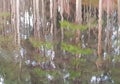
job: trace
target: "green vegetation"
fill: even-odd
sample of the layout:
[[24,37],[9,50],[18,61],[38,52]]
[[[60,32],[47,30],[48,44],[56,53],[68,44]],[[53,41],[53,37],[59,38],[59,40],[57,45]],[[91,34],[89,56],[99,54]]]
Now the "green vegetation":
[[7,36],[3,37],[5,36],[0,36],[0,47],[9,51],[12,51],[16,48],[13,41],[13,36],[11,35],[12,36],[8,35],[10,36]]
[[51,49],[53,45],[52,43],[40,40],[32,38],[29,39],[29,40],[33,47],[36,48],[44,47],[48,49]]
[[80,29],[82,31],[86,30],[88,27],[87,25],[82,25],[71,23],[67,21],[63,20],[65,21],[61,21],[60,23],[62,28],[73,30],[77,30]]
[[[0,17],[0,76],[1,77],[4,78],[4,84],[90,84],[90,80],[92,76],[96,76],[102,78],[101,74],[107,74],[107,72],[111,72],[109,76],[115,81],[115,84],[120,84],[119,77],[120,79],[120,56],[118,53],[120,44],[119,40],[119,26],[118,28],[119,22],[119,6],[117,0],[103,0],[103,2],[98,2],[101,0],[71,0],[67,1],[63,0],[57,0],[53,1],[47,0],[23,0],[22,2],[19,0],[13,0],[12,2],[9,0],[1,0]],[[101,56],[99,60],[99,57],[99,51],[101,51]],[[118,6],[118,10],[114,7]],[[110,6],[107,6],[109,1]],[[103,61],[102,57],[106,58]],[[64,3],[62,7],[61,3]],[[79,25],[79,20],[81,20]],[[2,79],[0,78],[0,83]],[[105,53],[107,54],[105,57]]]
[[[14,43],[14,35],[13,35],[8,31],[10,30],[9,27],[6,27],[2,26],[7,24],[7,20],[8,22],[10,18],[10,12],[1,12],[0,14],[0,18],[4,18],[3,19],[0,23],[0,33],[1,31],[0,38],[0,47],[9,51],[13,51],[16,47]],[[4,27],[4,28],[3,29],[3,27]]]
[[4,17],[5,18],[10,17],[10,13],[8,12],[1,12],[0,15],[0,17]]
[[20,74],[22,75],[18,74],[22,71],[19,71],[22,69],[19,68],[19,64],[14,62],[14,60],[13,62],[14,58],[13,54],[10,53],[12,52],[8,52],[5,50],[0,50],[1,51],[0,56],[0,75],[2,75],[4,79],[4,83],[7,84],[18,84],[19,80],[19,77],[21,77],[20,81],[21,79],[24,80],[24,82],[22,82],[22,84],[26,84],[25,81],[24,77],[25,79],[27,75],[28,78],[29,74],[27,72],[25,66],[23,70],[24,70],[23,73]]
[[92,52],[92,50],[88,49],[81,49],[80,47],[73,45],[65,43],[62,43],[62,49],[69,52],[73,54],[81,54],[85,55],[93,53]]

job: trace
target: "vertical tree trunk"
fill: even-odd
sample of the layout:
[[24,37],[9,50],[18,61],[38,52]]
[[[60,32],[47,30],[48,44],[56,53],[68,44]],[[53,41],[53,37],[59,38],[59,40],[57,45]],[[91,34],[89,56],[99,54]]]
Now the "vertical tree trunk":
[[37,36],[36,33],[37,31],[35,26],[36,22],[36,8],[35,10],[36,6],[35,8],[36,4],[36,0],[32,0],[33,2],[33,24],[34,34],[33,32],[35,38]]
[[99,9],[98,22],[98,49],[97,54],[98,52],[98,57],[96,61],[96,64],[98,71],[101,70],[103,70],[103,66],[104,64],[102,56],[102,47],[101,43],[102,33],[101,35],[102,31],[102,0],[99,0]]
[[110,15],[109,11],[110,11],[109,1],[107,0],[107,22],[106,35],[105,48],[105,50],[108,54],[109,52],[108,53],[109,47],[109,29],[110,25],[109,27],[110,23],[110,17],[109,19]]
[[[6,23],[5,25],[6,21],[6,16],[5,15],[1,16],[3,17],[3,25],[2,23],[3,27],[3,36],[7,35],[6,34],[5,32],[6,30]],[[3,13],[7,13],[6,10],[6,1],[4,0],[3,3]]]
[[55,43],[54,47],[56,59],[58,57],[61,57],[61,32],[60,25],[59,21],[61,20],[60,13],[59,11],[58,13],[58,5],[56,4],[58,4],[57,0],[54,0],[53,3],[54,4],[53,13],[54,14],[53,18],[54,32],[53,31],[54,35],[53,33],[54,37],[53,35]]
[[102,44],[101,40],[102,36],[102,0],[99,0],[99,9],[98,22],[98,49],[97,54],[98,52],[98,57],[96,61],[96,64],[98,71],[103,69],[104,61],[103,63],[102,52],[102,47],[101,42]]
[[102,0],[99,0],[99,14],[98,18],[99,16],[98,25],[98,56],[101,57],[102,51],[102,47],[101,43],[102,33],[101,35],[102,31]]
[[46,23],[45,18],[46,20],[45,15],[45,0],[40,1],[42,2],[42,17],[41,21],[42,23],[43,31],[44,33],[44,29],[46,28]]
[[76,0],[76,22],[79,24],[81,24],[82,20],[82,0]]
[[19,29],[20,25],[19,15],[20,17],[19,12],[20,14],[19,9],[19,0],[16,0],[16,22],[17,34],[17,43],[19,48],[20,46],[20,27]]
[[[60,0],[60,9],[61,21],[63,21],[64,20],[63,15],[64,10],[64,6],[63,3],[64,5],[64,0]],[[61,40],[63,41],[64,36],[64,32],[62,27],[61,29]]]
[[[82,22],[82,0],[76,0],[76,14],[75,21],[77,24],[81,24]],[[81,38],[80,34],[80,30],[78,28],[76,31],[75,41],[76,45],[78,45],[80,48],[79,43],[80,45],[80,36]],[[79,55],[77,53],[76,56],[76,61],[78,59]],[[75,68],[76,70],[80,67],[76,65]],[[81,55],[81,54],[80,53],[80,55]]]
[[[0,25],[0,35],[2,35],[2,25]],[[1,0],[0,7],[0,12],[2,12],[2,2]],[[2,18],[0,16],[0,24],[2,24]]]
[[118,24],[120,28],[120,0],[118,0],[118,6],[117,4],[118,10]]
[[[16,36],[18,37],[16,37],[18,49],[18,54],[20,50],[21,43],[20,45],[20,19],[19,21],[20,13],[20,1],[18,0],[16,0],[15,4],[16,2],[16,14],[15,12],[16,16],[15,19],[16,17]],[[19,67],[18,80],[18,84],[20,84],[21,80],[21,76],[22,66],[22,57],[19,53],[19,59],[18,58],[19,62]]]
[[39,34],[40,28],[39,30],[40,25],[39,27],[40,23],[39,10],[39,0],[33,0],[33,20],[34,18],[33,22],[34,32],[34,37],[38,39],[39,37],[40,39],[40,32]]
[[54,30],[53,28],[54,37],[56,40],[57,28],[57,1],[55,0],[53,0],[53,14],[54,14],[53,18],[53,22]]
[[53,18],[53,0],[50,0],[50,17],[51,23],[50,32],[53,37],[53,20],[52,22]]
[[[82,0],[76,0],[76,18],[75,16],[76,20],[75,18],[76,21],[74,21],[78,24],[81,24],[82,22]],[[76,32],[76,38],[75,41],[76,39],[76,44],[78,44],[80,40],[80,31],[79,28]]]
[[39,40],[40,36],[40,31],[39,33],[40,29],[40,21],[39,8],[39,0],[36,0],[36,24],[37,36]]
[[16,4],[15,0],[11,0],[11,22],[12,32],[14,35],[13,39],[14,37],[14,43],[16,46],[17,42],[17,38],[16,40],[17,35],[16,30],[16,13],[15,15],[16,11]]
[[118,46],[119,44],[119,40],[120,36],[119,32],[120,28],[120,0],[117,0],[118,13],[118,23],[117,36],[118,40],[117,41]]

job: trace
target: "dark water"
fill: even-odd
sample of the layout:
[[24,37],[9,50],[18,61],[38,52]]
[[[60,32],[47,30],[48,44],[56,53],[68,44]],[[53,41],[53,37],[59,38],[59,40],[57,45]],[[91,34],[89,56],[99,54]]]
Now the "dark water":
[[[119,64],[115,63],[117,64],[113,65],[115,66],[110,68],[110,72],[108,73],[102,72],[98,72],[95,65],[92,62],[86,61],[81,62],[81,63],[78,69],[79,70],[73,68],[74,65],[71,65],[70,61],[69,63],[66,57],[60,58],[55,58],[55,53],[54,51],[50,49],[48,50],[46,49],[45,53],[47,57],[44,58],[44,61],[38,61],[34,59],[31,59],[27,57],[26,56],[27,51],[25,49],[21,48],[19,54],[15,51],[11,53],[1,49],[0,56],[0,84],[117,84],[120,82],[119,79],[119,75],[120,71]],[[65,52],[64,53],[65,55]]]
[[[119,35],[120,29],[117,25],[117,27],[113,24],[109,24],[111,27],[113,32],[111,37],[112,49],[113,49],[111,53],[110,51],[110,60],[111,60],[107,68],[110,70],[104,71],[98,71],[97,66],[96,68],[95,62],[97,58],[98,57],[94,54],[93,53],[89,55],[77,55],[79,57],[76,57],[76,54],[75,52],[74,54],[61,49],[61,38],[59,34],[58,35],[59,38],[56,38],[52,45],[41,46],[39,51],[35,51],[31,46],[30,43],[25,40],[27,42],[18,50],[8,51],[4,49],[0,49],[0,84],[120,84],[120,79],[119,81],[120,75],[120,56]],[[85,35],[84,32],[81,39],[82,43],[82,47],[86,47],[87,44],[85,40]],[[52,42],[53,37],[49,35],[46,35],[45,38],[46,41],[51,42]],[[30,35],[24,34],[22,32],[21,37],[25,39]],[[63,39],[67,42],[71,41],[72,37],[68,36],[71,38]],[[108,53],[104,52],[103,53],[104,59],[106,59]],[[95,39],[90,38],[93,39],[91,40],[95,42],[96,42]],[[92,41],[91,44],[89,45],[92,45],[92,43],[95,45]],[[114,21],[114,18],[111,20]],[[50,48],[47,46],[52,46],[50,47]],[[103,42],[107,43],[106,41]],[[70,33],[72,32],[70,31],[69,31]],[[23,36],[26,35],[25,37]]]

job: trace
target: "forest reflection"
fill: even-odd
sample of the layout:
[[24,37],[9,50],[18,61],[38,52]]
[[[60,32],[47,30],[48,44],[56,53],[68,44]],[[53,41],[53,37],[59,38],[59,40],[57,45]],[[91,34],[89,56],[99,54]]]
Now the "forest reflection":
[[120,7],[119,9],[120,0],[0,0],[0,60],[0,84],[120,84],[120,51]]

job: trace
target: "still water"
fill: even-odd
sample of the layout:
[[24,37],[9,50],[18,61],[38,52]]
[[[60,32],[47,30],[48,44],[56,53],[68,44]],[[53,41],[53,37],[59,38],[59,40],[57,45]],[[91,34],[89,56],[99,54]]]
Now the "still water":
[[[78,70],[72,71],[63,61],[63,65],[58,67],[58,65],[53,61],[55,53],[53,50],[46,50],[46,55],[48,59],[41,62],[39,62],[35,60],[32,59],[32,60],[24,56],[27,52],[25,49],[21,48],[20,51],[19,56],[17,52],[11,53],[1,49],[0,56],[0,84],[116,84],[114,80],[114,79],[117,80],[114,76],[115,76],[114,74],[119,73],[119,71],[116,71],[117,72],[113,74],[112,70],[110,71],[112,72],[108,73],[94,71],[95,69],[95,66],[89,63],[87,61],[84,66],[80,66],[84,68],[81,70],[86,70],[84,71],[76,71]],[[81,72],[83,73],[78,73]],[[119,79],[118,82],[119,84]],[[84,67],[85,66],[87,67]],[[113,70],[115,71],[114,69]]]

